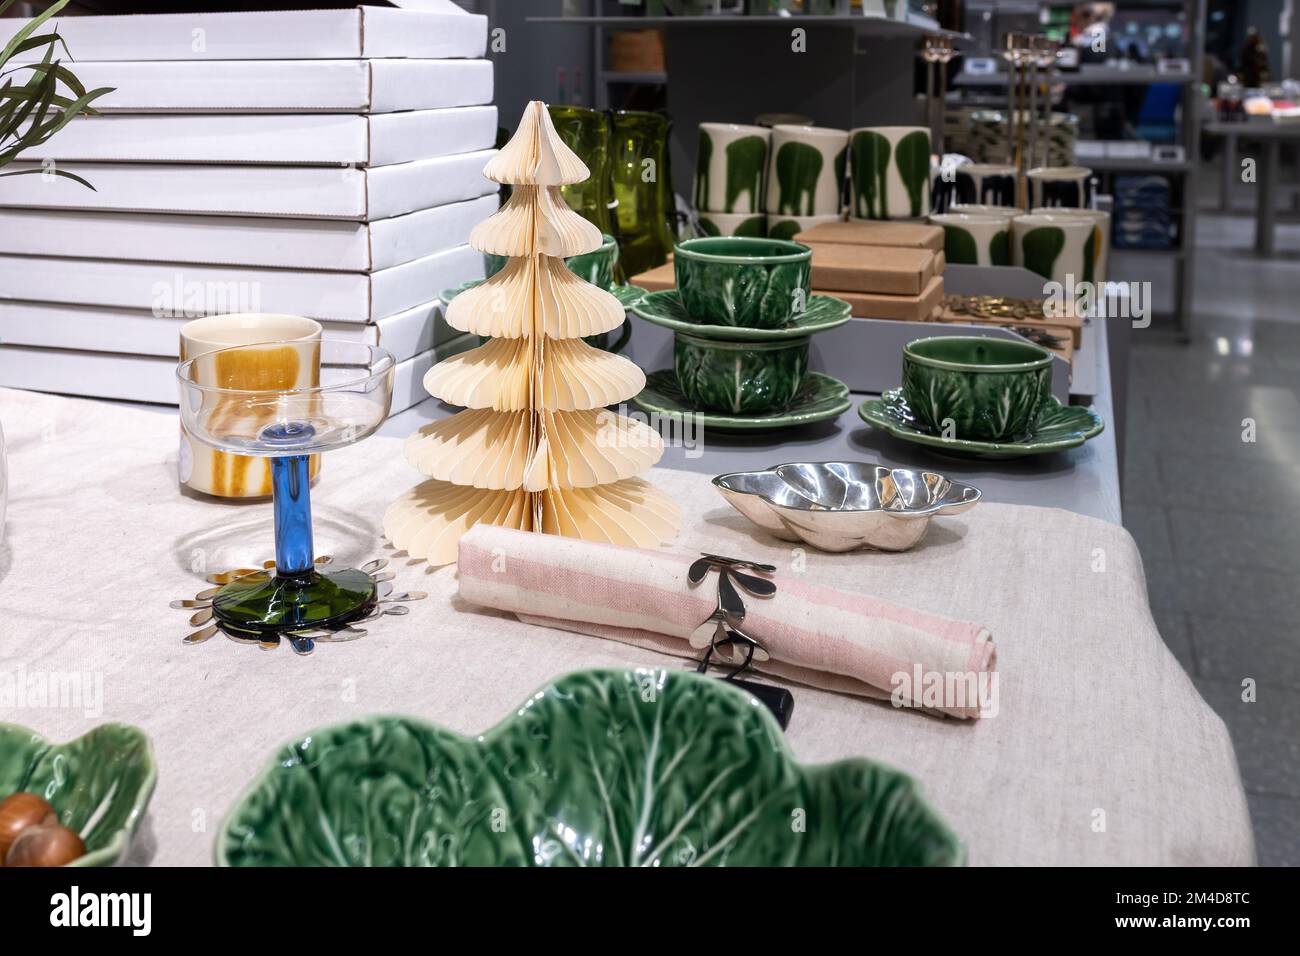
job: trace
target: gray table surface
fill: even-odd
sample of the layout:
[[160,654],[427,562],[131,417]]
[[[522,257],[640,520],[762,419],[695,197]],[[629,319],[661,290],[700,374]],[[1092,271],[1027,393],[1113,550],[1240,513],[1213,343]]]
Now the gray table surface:
[[[868,461],[892,466],[921,467],[976,485],[988,501],[1056,507],[1119,524],[1121,520],[1120,490],[1108,363],[1103,357],[1098,363],[1097,393],[1092,404],[1108,425],[1101,435],[1072,450],[1008,461],[977,461],[943,456],[871,428],[857,415],[857,406],[871,395],[855,394],[853,406],[834,421],[767,432],[733,433],[706,431],[687,447],[682,443],[669,445],[659,465],[714,475],[735,471],[759,469],[784,462],[849,460]],[[458,410],[431,398],[390,418],[379,430],[382,435],[406,436],[427,422],[449,416]],[[1107,355],[1105,322],[1099,322],[1098,354]]]
[[[1105,322],[1097,322],[1095,395],[1092,404],[1106,423],[1106,430],[1082,446],[1070,450],[1009,461],[981,461],[944,456],[871,428],[858,415],[857,408],[870,394],[854,393],[852,406],[833,421],[766,432],[732,433],[706,431],[687,442],[670,443],[659,465],[713,475],[736,471],[755,470],[786,462],[857,460],[899,467],[921,467],[972,483],[982,491],[987,501],[1055,507],[1121,524],[1121,497]],[[453,415],[458,410],[431,398],[389,418],[377,433],[404,438],[427,422]],[[123,403],[175,415],[177,410],[169,406]],[[637,411],[635,404],[628,402],[628,411]]]

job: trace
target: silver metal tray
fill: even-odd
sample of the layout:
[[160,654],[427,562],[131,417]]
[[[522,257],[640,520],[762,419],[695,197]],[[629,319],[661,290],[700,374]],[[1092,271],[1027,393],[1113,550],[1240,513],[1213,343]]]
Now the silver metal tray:
[[782,540],[798,540],[824,551],[843,552],[865,547],[888,551],[905,551],[922,540],[932,515],[957,514],[972,508],[982,496],[978,489],[933,472],[882,466],[864,462],[785,463],[762,471],[729,473],[713,478],[713,484],[733,507],[760,527]]

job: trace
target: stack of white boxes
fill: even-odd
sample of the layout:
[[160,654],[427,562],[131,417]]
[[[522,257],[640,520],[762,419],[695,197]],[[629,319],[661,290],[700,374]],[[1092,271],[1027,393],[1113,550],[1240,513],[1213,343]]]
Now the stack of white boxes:
[[[102,115],[76,119],[10,169],[54,165],[89,180],[94,190],[49,173],[0,178],[0,385],[72,394],[175,404],[179,327],[197,315],[237,312],[291,313],[319,319],[327,336],[381,344],[399,359],[392,409],[401,410],[426,397],[419,382],[436,360],[477,343],[442,323],[440,292],[483,274],[482,256],[465,245],[471,227],[496,209],[498,188],[480,174],[497,137],[491,63],[484,59],[488,23],[445,0],[421,0],[419,11],[387,8],[61,18],[57,23],[85,86],[116,88],[96,104]],[[0,45],[25,21],[0,19]]]

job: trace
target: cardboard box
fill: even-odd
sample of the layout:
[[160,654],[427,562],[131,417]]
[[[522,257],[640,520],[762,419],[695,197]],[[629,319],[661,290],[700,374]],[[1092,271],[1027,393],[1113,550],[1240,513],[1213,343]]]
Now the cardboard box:
[[203,163],[324,164],[376,167],[492,148],[496,139],[497,111],[494,105],[367,115],[317,113],[295,114],[210,114],[204,115],[130,114],[78,116],[45,143],[23,151],[24,160]]
[[[420,0],[421,11],[369,6],[342,9],[122,15],[108,16],[58,16],[51,22],[76,60],[99,61],[320,59],[365,58],[481,58],[486,50],[487,16],[468,14],[450,0]],[[30,20],[0,19],[0,47]],[[31,62],[41,58],[39,48],[18,55],[16,62]]]
[[111,87],[112,91],[94,101],[94,108],[101,113],[315,112],[380,114],[404,110],[425,110],[491,104],[493,96],[493,63],[488,60],[415,60],[399,59],[88,62],[78,58],[74,73],[87,89]]
[[944,246],[944,233],[941,226],[910,222],[877,222],[852,220],[845,222],[826,223],[797,234],[795,240],[806,244],[828,242],[847,244],[929,249],[936,251],[942,250]]
[[654,29],[613,31],[609,37],[609,62],[611,72],[640,73],[662,73],[666,70],[664,42],[662,31]]
[[[928,321],[942,302],[944,291],[942,275],[930,278],[920,294],[912,296],[886,295],[820,288],[814,281],[813,294],[838,297],[850,303],[855,317],[915,321]],[[651,291],[675,288],[675,276],[672,263],[668,263],[631,278],[631,283]]]
[[630,283],[651,292],[675,288],[675,264],[670,261],[631,278]]
[[373,273],[338,273],[166,263],[142,263],[98,260],[0,256],[0,299],[105,306],[146,311],[175,318],[235,312],[288,313],[337,322],[372,323],[427,302],[433,289],[438,291],[484,275],[483,254],[465,245]]
[[[154,403],[175,406],[179,401],[175,359],[12,346],[0,349],[0,380],[4,386],[87,397]],[[430,397],[421,385],[425,373],[438,361],[478,345],[478,336],[463,334],[434,350],[428,350],[399,363],[395,368],[391,414],[395,414]]]
[[200,263],[359,272],[378,271],[466,243],[473,226],[497,210],[498,198],[490,195],[367,223],[315,219],[259,218],[0,208],[0,254]]
[[[180,328],[191,319],[187,317],[156,316],[145,310],[53,303],[0,300],[0,342],[7,346],[22,346],[178,358]],[[445,323],[443,302],[435,299],[371,324],[322,322],[325,337],[383,346],[400,362],[461,335]]]
[[[0,176],[0,206],[256,216],[284,216],[373,221],[498,192],[499,186],[483,177],[482,170],[496,150],[486,150],[373,168],[341,167],[99,163],[63,163],[59,166],[92,182],[94,191],[62,177],[37,175]],[[33,163],[18,162],[6,167],[6,172],[41,167]]]
[[919,296],[936,275],[937,255],[929,249],[869,246],[819,242],[809,245],[812,249],[812,284],[815,289],[835,289],[844,291],[906,296]]
[[838,291],[814,289],[814,294],[830,295],[846,300],[851,304],[853,317],[910,321],[928,321],[932,316],[936,306],[942,302],[944,287],[942,276],[933,276],[920,294],[912,296],[888,295],[850,291]]

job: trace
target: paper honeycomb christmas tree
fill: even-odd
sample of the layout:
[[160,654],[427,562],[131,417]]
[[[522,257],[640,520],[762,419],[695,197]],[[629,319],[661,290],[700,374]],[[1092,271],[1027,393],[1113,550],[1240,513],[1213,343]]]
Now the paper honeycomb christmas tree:
[[483,170],[488,179],[515,187],[507,204],[473,230],[468,243],[480,251],[510,258],[498,273],[456,297],[446,311],[449,325],[493,340],[432,367],[422,382],[429,394],[466,410],[419,429],[406,443],[407,460],[429,478],[391,504],[384,518],[385,534],[395,547],[437,565],[455,561],[459,537],[475,524],[484,523],[639,547],[654,547],[671,541],[680,527],[680,513],[670,498],[636,475],[655,464],[664,451],[661,436],[648,426],[605,409],[638,393],[646,376],[633,362],[585,343],[583,337],[611,331],[625,321],[625,309],[612,294],[578,278],[565,266],[564,258],[596,250],[603,243],[599,230],[565,205],[559,187],[584,181],[590,174],[584,163],[559,139],[543,102],[530,102],[516,133]]

